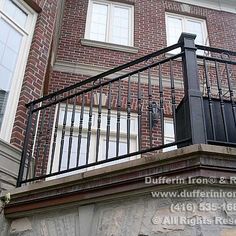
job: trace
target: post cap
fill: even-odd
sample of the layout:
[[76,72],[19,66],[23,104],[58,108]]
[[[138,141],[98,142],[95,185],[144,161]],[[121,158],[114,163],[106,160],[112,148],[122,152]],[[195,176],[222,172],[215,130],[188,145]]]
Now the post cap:
[[179,43],[183,43],[185,38],[195,40],[197,36],[198,35],[194,34],[183,32],[180,36],[178,42]]

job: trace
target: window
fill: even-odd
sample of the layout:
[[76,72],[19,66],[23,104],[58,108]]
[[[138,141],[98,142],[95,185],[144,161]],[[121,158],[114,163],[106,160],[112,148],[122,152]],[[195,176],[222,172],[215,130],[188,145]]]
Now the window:
[[[89,114],[89,107],[85,107],[83,118],[83,128],[82,133],[80,153],[78,162],[79,166],[86,165],[87,139],[88,126]],[[77,154],[78,140],[80,117],[80,107],[77,107],[75,115],[75,118],[72,142],[71,155],[70,163],[69,168],[76,167],[77,163]],[[91,137],[89,153],[89,163],[95,162],[96,155],[97,129],[98,112],[96,108],[94,108],[92,118]],[[65,106],[62,106],[60,109],[56,144],[54,160],[52,172],[57,172],[59,164],[60,144],[62,136],[62,130],[63,120],[65,112]],[[103,109],[101,116],[101,129],[98,160],[99,161],[105,160],[106,152],[106,140],[107,118],[107,110]],[[66,130],[64,139],[64,143],[61,167],[61,171],[67,169],[68,151],[70,135],[70,130],[72,111],[72,107],[68,107],[67,116]],[[121,113],[120,126],[119,156],[127,154],[127,113]],[[116,129],[117,115],[116,111],[111,111],[110,132],[109,147],[108,158],[112,158],[116,156]],[[134,152],[137,151],[138,144],[137,129],[137,114],[131,114],[130,144],[130,152]],[[113,164],[120,163],[127,160],[127,158],[98,165],[102,167]],[[68,173],[59,176],[61,177],[67,175],[75,174],[75,172],[70,172]],[[98,166],[87,168],[90,169],[97,168]],[[50,166],[50,159],[48,163]],[[76,171],[77,174],[80,171]],[[85,171],[86,169],[81,170]],[[50,167],[49,165],[48,171]],[[130,160],[132,159],[128,158]]]
[[[166,13],[166,19],[167,39],[167,45],[169,46],[177,43],[182,32],[192,33],[197,35],[195,42],[197,44],[203,45],[207,45],[209,44],[208,39],[207,29],[205,20],[186,16],[169,13]],[[170,52],[172,53],[180,53],[179,49],[174,50]],[[203,54],[203,51],[199,51],[198,54]]]
[[85,38],[92,40],[123,45],[128,46],[133,46],[133,6],[125,4],[118,3],[106,1],[100,1],[90,0],[88,10]]
[[34,26],[36,21],[36,13],[21,1],[15,0],[1,0],[0,5],[0,137],[5,140],[9,141],[16,111],[19,96],[28,54],[33,33]]
[[[173,119],[167,118],[166,118],[164,120],[164,144],[167,144],[175,142],[174,128]],[[174,150],[178,147],[174,146],[171,146],[171,147],[166,148],[165,147],[164,152]]]

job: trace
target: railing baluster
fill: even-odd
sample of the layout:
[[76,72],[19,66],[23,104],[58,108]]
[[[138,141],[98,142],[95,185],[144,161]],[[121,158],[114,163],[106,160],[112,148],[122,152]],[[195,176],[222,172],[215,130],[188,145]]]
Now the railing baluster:
[[99,98],[98,113],[97,127],[96,148],[96,162],[98,161],[99,153],[100,141],[101,125],[101,114],[102,110],[101,112],[102,108],[102,87],[100,87],[99,92]]
[[219,64],[216,60],[215,62],[215,66],[217,82],[219,98],[220,100],[221,113],[223,122],[225,136],[227,143],[229,139],[228,136],[228,132],[226,122],[225,110],[224,105],[223,93],[222,89],[220,76],[219,73]]
[[68,107],[68,101],[67,99],[66,104],[64,116],[63,123],[62,132],[61,143],[60,148],[59,161],[58,170],[60,173],[62,161],[63,155],[64,142],[66,130],[67,117]]
[[32,111],[34,107],[34,106],[32,103],[29,108],[29,113],[26,128],[25,138],[23,146],[23,149],[21,157],[20,166],[18,174],[18,178],[17,180],[16,187],[20,187],[22,184],[24,173],[25,164],[27,157],[27,151],[29,140],[29,135],[31,130],[32,120]]
[[52,119],[53,109],[53,105],[52,107],[51,105],[50,110],[49,116],[47,129],[46,134],[46,139],[44,147],[44,152],[43,156],[42,167],[41,173],[43,176],[44,172],[44,168],[48,152],[48,147],[49,143],[47,142],[49,142],[50,132],[52,125]]
[[79,130],[78,137],[77,152],[77,160],[76,165],[78,168],[79,164],[80,152],[81,148],[81,144],[82,134],[83,126],[84,110],[85,101],[84,96],[84,92],[82,95],[82,99],[81,108],[80,115]]
[[121,81],[119,78],[118,85],[118,91],[117,106],[117,123],[116,138],[116,157],[120,156],[119,155],[119,150],[120,134],[120,125],[121,109]]
[[[29,157],[28,158],[28,162],[26,176],[26,181],[28,178],[30,166],[33,158],[34,147],[35,141],[36,130],[37,126],[38,114],[39,113],[38,110],[35,114],[35,120],[32,136],[30,147]],[[32,120],[33,122],[33,118],[32,116]]]
[[36,175],[36,173],[38,165],[39,158],[40,148],[41,142],[43,131],[45,117],[45,113],[46,109],[43,109],[42,114],[41,122],[40,127],[38,138],[37,148],[36,150],[35,163],[33,177],[37,176]]
[[153,141],[152,134],[152,130],[153,126],[152,121],[152,92],[151,77],[151,71],[149,66],[148,71],[148,102],[149,106],[148,104],[149,118],[149,133],[150,149],[152,146]]
[[90,143],[91,139],[91,133],[92,121],[93,105],[94,100],[93,95],[93,91],[95,90],[91,90],[90,106],[89,113],[88,128],[87,139],[87,143],[86,158],[86,164],[88,164],[89,160]]
[[163,91],[162,74],[162,67],[160,63],[159,65],[159,88],[160,104],[160,117],[161,131],[162,145],[164,145],[164,102]]
[[170,60],[170,74],[171,90],[171,95],[172,111],[173,120],[174,130],[174,135],[176,139],[176,106],[175,91],[174,79],[173,72],[172,60]]
[[229,70],[228,65],[226,62],[225,64],[227,76],[228,85],[230,96],[230,102],[231,100],[233,114],[235,125],[236,127],[236,107],[234,98],[234,94],[231,81]]
[[207,91],[209,106],[210,117],[211,121],[211,125],[213,137],[213,140],[216,140],[216,136],[215,129],[214,120],[213,107],[211,91],[210,81],[209,81],[207,65],[206,66],[206,61],[205,59],[203,60],[204,66],[205,75],[206,81]]
[[141,89],[140,72],[138,72],[138,148],[139,152],[141,150],[142,140],[142,134],[141,130],[142,126],[140,125],[142,125],[141,121],[142,117],[142,96]]
[[77,97],[74,97],[73,100],[73,106],[71,118],[70,132],[69,137],[68,153],[67,168],[68,169],[70,168],[71,152],[73,139],[74,123],[75,119],[75,115],[76,103]]
[[131,83],[131,78],[129,75],[128,80],[128,91],[127,106],[127,153],[130,153],[130,130],[131,114],[131,87],[130,89]]
[[54,162],[55,152],[56,145],[57,135],[58,127],[60,112],[60,103],[59,103],[57,108],[56,111],[57,115],[56,113],[56,118],[54,132],[53,141],[52,148],[51,157],[50,168],[50,172],[49,172],[51,175]]
[[111,113],[111,83],[109,83],[108,101],[108,105],[107,120],[107,124],[106,139],[106,160],[108,159],[109,155],[109,149],[110,133],[110,129]]

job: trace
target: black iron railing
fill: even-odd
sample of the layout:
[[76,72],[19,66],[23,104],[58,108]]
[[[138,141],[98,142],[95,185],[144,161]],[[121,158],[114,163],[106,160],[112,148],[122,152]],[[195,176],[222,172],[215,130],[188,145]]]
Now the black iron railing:
[[[104,166],[111,162],[115,163],[135,158],[143,157],[171,149],[197,143],[218,143],[230,145],[236,145],[236,132],[235,99],[235,68],[236,62],[232,62],[236,53],[224,50],[194,45],[195,36],[190,34],[182,34],[178,43],[88,79],[81,78],[80,82],[27,104],[29,114],[17,186],[39,180],[51,179],[55,176],[63,176]],[[168,56],[166,55],[179,47],[179,51],[177,55]],[[196,54],[197,49],[205,51],[206,55],[202,56]],[[227,58],[222,57],[227,54]],[[222,130],[218,131],[219,126]]]

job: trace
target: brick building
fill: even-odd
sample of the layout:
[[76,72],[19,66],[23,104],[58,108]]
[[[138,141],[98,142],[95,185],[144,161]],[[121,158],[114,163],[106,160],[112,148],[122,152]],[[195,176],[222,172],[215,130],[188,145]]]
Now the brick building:
[[[234,0],[202,0],[198,1],[192,0],[124,0],[120,1],[106,0],[40,0],[36,1],[22,0],[1,0],[0,8],[0,79],[1,90],[0,95],[0,144],[5,165],[0,169],[3,174],[0,190],[13,186],[17,175],[21,152],[23,152],[19,174],[18,186],[37,180],[51,179],[96,169],[96,163],[100,162],[98,168],[144,157],[150,158],[154,155],[191,144],[205,143],[214,144],[235,144],[235,127],[231,128],[227,120],[235,121],[235,104],[236,70],[235,66],[236,22],[236,4]],[[194,118],[190,113],[192,141],[188,140],[188,121],[180,117],[176,113],[188,89],[192,90],[190,81],[196,73],[199,80],[199,92],[208,98],[207,103],[196,101],[195,105],[205,106],[205,119],[210,121],[196,122],[203,113],[194,113]],[[219,123],[215,122],[212,114],[215,99],[220,99],[222,117]],[[195,38],[189,34],[179,39],[183,32],[196,35],[194,47],[187,46],[186,42]],[[187,64],[196,48],[195,64]],[[223,109],[223,101],[233,107]],[[224,135],[215,131],[222,126]],[[195,67],[195,72],[188,73],[189,68]],[[208,124],[212,127],[211,131],[205,131]],[[205,134],[205,141],[201,136],[201,129]],[[179,120],[186,125],[180,128]],[[184,77],[189,77],[189,82],[184,82]],[[7,214],[13,214],[10,206]],[[199,135],[193,136],[199,128]],[[110,158],[113,162],[106,163]]]

